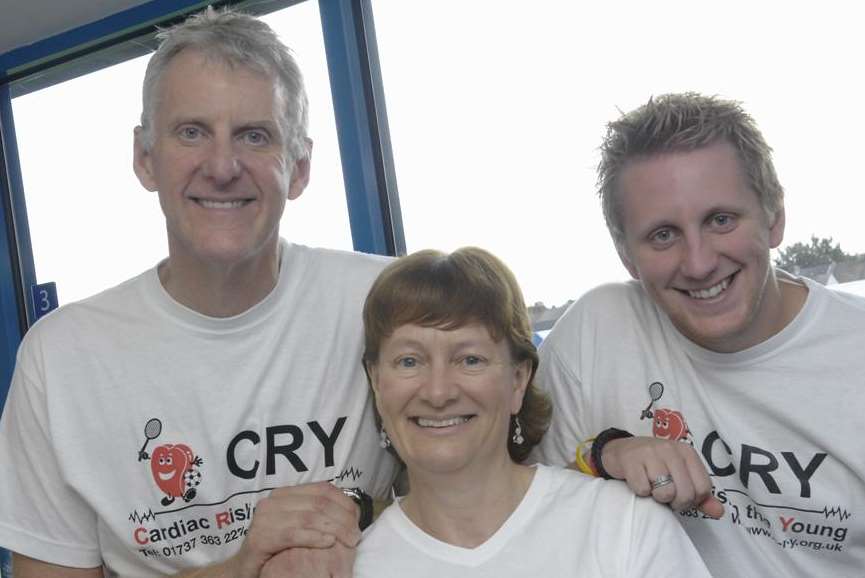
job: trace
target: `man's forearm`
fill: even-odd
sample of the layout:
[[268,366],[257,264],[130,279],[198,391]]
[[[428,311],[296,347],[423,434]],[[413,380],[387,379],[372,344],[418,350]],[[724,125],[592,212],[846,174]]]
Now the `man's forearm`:
[[16,578],[103,578],[103,571],[101,567],[89,568],[83,569],[57,565],[45,562],[19,554],[13,552],[12,561],[13,576]]
[[175,575],[174,578],[239,578],[238,569],[238,564],[236,558],[232,557],[225,561],[202,568],[187,570]]

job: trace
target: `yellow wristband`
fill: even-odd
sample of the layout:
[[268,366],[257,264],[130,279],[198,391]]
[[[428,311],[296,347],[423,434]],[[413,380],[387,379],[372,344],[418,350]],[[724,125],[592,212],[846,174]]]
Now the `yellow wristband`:
[[595,471],[586,461],[583,454],[583,450],[588,444],[593,442],[595,439],[594,437],[583,441],[577,446],[575,458],[575,462],[579,471],[586,474],[597,477],[598,474]]

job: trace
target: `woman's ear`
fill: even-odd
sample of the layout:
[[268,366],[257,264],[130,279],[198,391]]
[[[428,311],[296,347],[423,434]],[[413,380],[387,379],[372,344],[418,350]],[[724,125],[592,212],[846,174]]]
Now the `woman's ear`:
[[372,362],[364,360],[363,363],[364,368],[367,378],[369,384],[373,391],[377,396],[378,392],[378,373],[376,364]]
[[517,414],[521,408],[523,401],[531,376],[532,364],[530,360],[525,360],[515,365],[514,370],[514,385],[511,412],[513,414]]
[[378,380],[379,376],[378,372],[378,368],[376,364],[368,361],[364,361],[363,364],[369,385],[373,392],[373,401],[376,412],[381,423],[380,427],[384,429],[384,424],[382,416],[382,409],[380,404],[380,400],[378,386]]

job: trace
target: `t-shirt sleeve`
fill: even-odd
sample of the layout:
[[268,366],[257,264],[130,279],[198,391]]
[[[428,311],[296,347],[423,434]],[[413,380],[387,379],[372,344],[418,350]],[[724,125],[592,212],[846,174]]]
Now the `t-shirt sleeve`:
[[635,498],[634,522],[631,526],[630,547],[626,576],[634,578],[644,578],[648,576],[663,576],[667,578],[702,578],[711,576],[702,559],[677,519],[675,514],[669,507],[659,504],[650,498]]
[[401,533],[394,530],[397,504],[391,504],[382,513],[374,523],[364,531],[362,539],[358,546],[353,571],[353,578],[403,578],[417,573],[417,566],[424,557],[410,544],[405,541]]
[[57,447],[50,428],[51,419],[44,384],[37,380],[33,352],[26,350],[26,340],[19,356],[6,404],[0,423],[0,547],[46,562],[73,567],[88,568],[101,566],[95,515],[93,511],[75,491],[67,485],[57,459]]
[[584,409],[585,402],[582,396],[582,385],[575,371],[576,363],[577,347],[567,348],[573,350],[572,356],[562,352],[559,341],[544,341],[539,352],[540,362],[536,376],[535,383],[550,396],[553,407],[553,414],[550,427],[532,454],[534,461],[555,466],[571,464],[574,460],[576,447],[579,443],[592,435],[589,431],[588,414]]

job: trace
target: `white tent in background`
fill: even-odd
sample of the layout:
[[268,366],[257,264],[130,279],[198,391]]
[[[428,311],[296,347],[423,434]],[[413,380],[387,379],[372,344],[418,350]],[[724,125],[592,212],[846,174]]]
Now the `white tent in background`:
[[865,296],[865,279],[842,283],[838,283],[826,286],[829,288],[835,290],[851,293],[858,295]]

